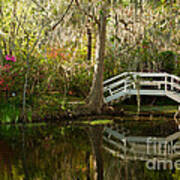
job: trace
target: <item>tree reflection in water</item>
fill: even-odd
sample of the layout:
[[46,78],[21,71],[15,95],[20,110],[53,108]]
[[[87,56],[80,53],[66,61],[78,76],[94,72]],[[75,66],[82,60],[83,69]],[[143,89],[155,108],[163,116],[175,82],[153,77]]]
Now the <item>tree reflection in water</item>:
[[102,137],[103,127],[101,126],[97,126],[93,127],[89,127],[89,137],[91,142],[92,148],[93,153],[95,161],[94,162],[94,167],[95,171],[94,176],[94,180],[101,180],[105,179],[103,177],[103,160],[102,153],[103,155],[102,150]]
[[21,129],[22,131],[22,166],[23,164],[22,168],[23,166],[24,176],[24,180],[29,180],[29,175],[27,167],[26,157],[27,155],[26,156],[25,145],[26,141],[25,136],[26,138],[25,134],[26,128],[23,124]]

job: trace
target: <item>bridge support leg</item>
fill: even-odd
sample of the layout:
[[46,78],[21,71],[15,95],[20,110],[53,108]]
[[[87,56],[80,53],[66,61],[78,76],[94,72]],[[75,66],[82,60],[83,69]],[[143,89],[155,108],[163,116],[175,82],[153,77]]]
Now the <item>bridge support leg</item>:
[[124,92],[128,91],[127,90],[127,82],[125,80],[124,85]]

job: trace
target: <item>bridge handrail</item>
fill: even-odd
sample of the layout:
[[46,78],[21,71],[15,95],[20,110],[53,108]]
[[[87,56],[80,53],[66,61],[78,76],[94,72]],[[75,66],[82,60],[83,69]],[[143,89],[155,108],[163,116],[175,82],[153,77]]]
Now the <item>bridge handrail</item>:
[[110,82],[118,79],[123,77],[124,76],[125,76],[129,73],[125,72],[123,73],[122,73],[118,75],[112,77],[104,81],[103,84],[104,85]]
[[178,81],[180,81],[180,78],[178,76],[170,74],[167,74],[168,76]]
[[132,82],[131,84],[127,84],[127,85],[113,91],[112,93],[114,94],[120,91],[124,91],[128,88],[133,85]]
[[[108,94],[103,94],[107,97],[104,98],[109,98],[117,93],[122,92],[121,94],[125,94],[124,95],[129,93],[129,90],[135,90],[136,88],[136,77],[138,76],[140,77],[139,82],[141,86],[140,90],[146,90],[147,92],[150,91],[154,90],[157,92],[156,90],[162,91],[165,95],[169,96],[168,92],[169,93],[172,92],[172,94],[170,95],[173,100],[174,98],[180,102],[180,96],[179,99],[175,97],[174,93],[178,93],[179,95],[178,91],[180,90],[180,79],[178,76],[163,72],[162,73],[150,72],[125,72],[121,74],[116,76],[109,79],[104,82],[104,92],[108,92]],[[155,87],[155,89],[154,88],[152,89],[151,87]],[[116,96],[112,97],[115,98]],[[161,77],[159,78],[156,77]]]
[[164,77],[168,75],[167,73],[161,73],[147,72],[133,72],[129,74],[139,75],[141,77]]
[[[138,75],[142,77],[144,76],[145,77],[162,77],[163,76],[164,77],[166,75],[171,75],[167,73],[156,73],[146,72],[148,73],[140,72],[125,72],[123,73],[122,73],[118,75],[112,77],[104,81],[103,84],[104,85],[112,81],[114,81],[118,79],[124,77],[122,76],[131,75]],[[176,76],[174,76],[174,78],[179,78]],[[179,79],[180,81],[180,78]]]
[[[105,90],[106,90],[110,88],[113,88],[123,83],[127,80],[127,78],[125,79],[119,80],[121,81],[117,81],[114,80],[116,80],[123,77],[124,76],[129,75],[127,74],[132,75],[137,75],[141,77],[166,77],[164,76],[172,78],[178,81],[180,81],[180,78],[177,76],[166,73],[156,73],[146,72],[148,73],[140,72],[125,72],[121,74],[113,77],[103,82],[105,83],[103,83],[105,87],[104,91]],[[105,84],[112,82],[110,81],[116,81],[114,82],[114,83],[107,85]],[[174,82],[172,82],[175,84],[178,84]],[[174,86],[173,83],[172,85]],[[175,87],[177,87],[176,85]],[[178,85],[179,87],[179,84]]]
[[104,91],[106,91],[106,90],[114,88],[126,82],[127,82],[127,80],[131,78],[128,77],[119,81],[117,81],[104,87]]
[[[111,78],[105,81],[104,84],[104,92],[110,89],[112,89],[116,87],[121,85],[122,83],[122,85],[126,83],[130,83],[127,80],[131,79],[129,78],[131,77],[127,77],[124,79],[119,80],[121,81],[117,81],[118,79],[124,77],[122,76],[133,75],[139,75],[141,77],[163,77],[169,75],[166,73],[143,73],[139,72],[141,73],[133,72],[125,72],[121,74]],[[106,85],[105,84],[112,82],[112,81],[116,81],[114,83]],[[126,85],[124,85],[124,90],[126,87]],[[122,89],[121,87],[120,89]],[[132,83],[133,85],[133,82]]]

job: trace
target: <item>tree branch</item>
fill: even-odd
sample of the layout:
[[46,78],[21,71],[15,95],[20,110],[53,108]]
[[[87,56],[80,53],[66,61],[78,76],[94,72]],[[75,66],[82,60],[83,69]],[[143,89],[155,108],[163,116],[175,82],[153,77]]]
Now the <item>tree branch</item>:
[[83,9],[81,7],[78,1],[79,0],[75,0],[77,7],[78,5],[79,10],[83,12],[86,16],[90,17],[91,19],[95,21],[96,24],[100,25],[100,23],[98,19],[94,16],[88,13]]
[[35,3],[33,4],[35,4],[39,7],[45,12],[46,12],[47,15],[48,13],[48,11],[42,6],[37,2],[35,1],[37,0],[30,0]]
[[59,21],[54,25],[53,24],[52,30],[56,30],[54,29],[61,23],[68,12],[72,5],[74,0],[71,0],[71,1],[67,8],[65,12]]
[[123,24],[126,30],[130,31],[130,29],[128,27],[129,24],[133,24],[133,22],[131,21],[127,22],[126,23],[124,19],[120,19],[119,22]]

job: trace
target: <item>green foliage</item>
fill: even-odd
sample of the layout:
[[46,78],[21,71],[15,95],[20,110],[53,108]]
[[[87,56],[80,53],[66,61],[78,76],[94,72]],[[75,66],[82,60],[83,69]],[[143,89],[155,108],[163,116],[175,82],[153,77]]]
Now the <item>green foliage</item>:
[[85,66],[83,67],[79,67],[81,68],[76,67],[75,72],[75,73],[71,78],[71,79],[69,83],[69,90],[68,94],[71,95],[78,96],[83,97],[81,96],[85,97],[87,96],[90,89],[90,86],[92,81],[92,77],[93,73],[91,69],[87,67],[86,69],[86,65],[84,64]]
[[160,52],[158,56],[158,60],[162,65],[163,71],[170,73],[173,73],[175,69],[175,62],[176,64],[175,59],[175,53],[171,51],[163,51],[165,52]]
[[13,123],[11,122],[17,123],[19,119],[20,115],[20,111],[18,107],[14,104],[12,102],[6,103],[7,102],[2,103],[1,101],[0,108],[0,123]]

